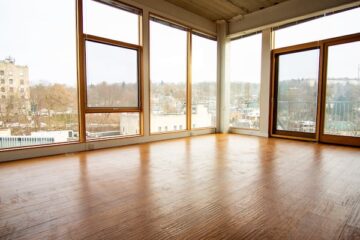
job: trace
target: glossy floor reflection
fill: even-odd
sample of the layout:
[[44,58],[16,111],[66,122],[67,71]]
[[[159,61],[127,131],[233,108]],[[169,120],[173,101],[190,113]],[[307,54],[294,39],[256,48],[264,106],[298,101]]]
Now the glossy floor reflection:
[[0,239],[360,239],[360,149],[287,140],[259,138],[247,136],[218,134],[87,152],[5,163],[0,164]]

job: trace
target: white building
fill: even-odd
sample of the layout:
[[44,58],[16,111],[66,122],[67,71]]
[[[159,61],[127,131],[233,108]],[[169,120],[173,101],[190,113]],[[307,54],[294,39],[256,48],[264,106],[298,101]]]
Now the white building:
[[[180,114],[151,114],[151,132],[166,132],[173,131],[186,130],[186,115],[182,113]],[[202,105],[196,105],[193,110],[192,115],[192,128],[212,127],[214,124],[214,116],[209,113],[207,108]],[[140,133],[139,124],[139,119],[137,115],[131,114],[122,114],[120,121],[120,135],[134,135]]]

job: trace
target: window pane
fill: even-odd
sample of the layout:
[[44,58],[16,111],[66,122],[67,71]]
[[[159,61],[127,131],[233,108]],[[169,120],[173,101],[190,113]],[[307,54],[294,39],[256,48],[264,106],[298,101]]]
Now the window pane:
[[139,44],[139,15],[114,7],[101,3],[91,0],[84,0],[83,12],[84,26],[84,33],[98,36],[111,39],[130,43],[135,44]]
[[212,127],[216,127],[216,107],[217,85],[217,42],[209,39],[192,34],[192,128]]
[[138,107],[138,52],[135,50],[88,41],[86,43],[87,95],[87,105],[90,107]]
[[77,75],[76,64],[76,31],[75,0],[54,1],[42,0],[27,1],[15,0],[2,0],[0,4],[0,27],[1,31],[0,52],[0,148],[16,147],[73,141],[78,139]]
[[279,48],[298,44],[331,38],[360,32],[360,24],[355,24],[360,22],[360,8],[354,9],[327,16],[292,26],[281,29],[275,31],[275,48]]
[[230,47],[230,80],[231,84],[230,97],[230,127],[242,128],[259,129],[260,109],[260,93],[261,71],[261,59],[262,39],[261,34],[258,34],[232,41]]
[[151,77],[151,132],[165,132],[186,129],[186,85],[187,73],[186,69],[187,57],[187,32],[152,21],[150,21],[151,35],[150,43]]
[[141,133],[139,128],[140,124],[140,113],[97,113],[95,114],[86,114],[86,134],[88,139],[104,138],[111,137],[127,136],[132,135],[137,135]]
[[329,47],[328,56],[327,82],[326,89],[325,127],[324,132],[326,134],[347,136],[360,137],[360,41],[344,44]]
[[277,130],[315,133],[316,129],[317,96],[318,88],[319,55],[319,49],[288,54],[280,55],[278,61],[278,84],[277,115]]

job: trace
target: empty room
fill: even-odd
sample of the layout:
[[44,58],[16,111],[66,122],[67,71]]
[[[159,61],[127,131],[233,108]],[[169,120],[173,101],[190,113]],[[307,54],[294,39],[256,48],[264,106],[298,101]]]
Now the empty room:
[[345,0],[104,0],[0,0],[0,239],[155,239],[311,239],[315,240],[360,239],[360,1]]

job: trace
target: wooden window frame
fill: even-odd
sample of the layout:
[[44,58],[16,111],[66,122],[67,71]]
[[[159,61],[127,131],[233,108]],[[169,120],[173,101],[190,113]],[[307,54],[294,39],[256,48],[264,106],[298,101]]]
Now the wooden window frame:
[[[355,146],[360,146],[360,138],[354,137],[339,136],[324,134],[324,126],[326,91],[327,61],[328,47],[344,43],[347,43],[356,41],[360,41],[360,33],[348,35],[307,43],[291,46],[275,49],[271,51],[271,77],[270,92],[269,131],[269,136],[274,137],[290,139],[294,139],[335,144]],[[314,134],[312,133],[285,131],[276,130],[277,100],[277,93],[278,85],[277,81],[278,65],[278,55],[300,52],[313,49],[319,49],[319,69],[317,102],[316,125],[316,130]]]
[[[193,34],[216,41],[217,41],[217,37],[211,34],[186,25],[175,20],[173,20],[155,13],[149,12],[149,22],[148,20],[149,28],[149,47],[150,48],[151,34],[150,25],[151,21],[162,23],[169,26],[186,32],[187,35],[186,72],[186,128],[172,131],[158,132],[151,132],[151,78],[149,74],[149,79],[150,82],[149,87],[149,110],[150,116],[149,121],[150,131],[150,135],[157,135],[177,133],[189,131],[193,130],[212,129],[217,128],[215,127],[192,128],[192,34]],[[150,56],[149,59],[149,73],[151,72],[151,67]],[[149,57],[151,51],[149,50]]]
[[[139,113],[139,124],[140,132],[137,136],[142,136],[144,131],[143,130],[143,63],[142,28],[142,10],[136,7],[118,1],[106,0],[91,0],[124,11],[128,11],[138,15],[138,29],[139,37],[138,44],[134,44],[125,42],[102,37],[84,33],[83,26],[83,4],[84,0],[76,0],[77,4],[77,38],[78,60],[77,64],[78,68],[78,84],[79,106],[79,130],[79,139],[81,143],[89,141],[89,142],[128,137],[132,137],[135,135],[123,136],[117,136],[94,139],[87,139],[86,134],[86,114],[103,113]],[[136,50],[138,59],[137,61],[138,67],[137,73],[138,97],[138,107],[89,107],[87,103],[87,88],[86,65],[86,42],[93,42],[121,48]],[[135,11],[130,11],[129,9],[133,9]]]
[[[309,43],[272,50],[271,57],[271,86],[270,117],[270,131],[271,136],[293,138],[306,140],[313,141],[317,138],[318,134],[318,130],[317,123],[316,126],[315,133],[297,132],[293,131],[281,130],[277,130],[276,126],[277,122],[277,110],[278,88],[278,64],[279,56],[283,55],[296,53],[309,51],[319,49],[318,70],[318,93],[321,88],[321,72],[322,66],[321,61],[322,57],[321,56],[322,53],[321,46],[316,42]],[[319,93],[317,99],[316,123],[318,122],[318,116],[320,104],[319,97]]]
[[[141,67],[141,53],[142,49],[140,46],[123,42],[117,41],[88,34],[84,34],[85,46],[87,41],[88,42],[103,44],[107,46],[119,47],[123,49],[128,49],[137,51],[137,69],[138,67],[137,76],[137,84],[138,94],[137,98],[138,102],[137,107],[89,107],[88,104],[87,77],[85,71],[85,78],[84,80],[86,88],[85,89],[86,92],[85,97],[85,109],[86,113],[104,113],[127,112],[140,112],[142,108],[140,107],[142,106],[140,90],[141,90],[141,81],[140,79],[141,75],[140,71]],[[84,64],[86,70],[86,58]],[[85,50],[85,56],[86,54],[86,48]]]
[[356,42],[360,42],[360,33],[358,34],[354,34],[342,37],[334,38],[324,42],[324,55],[323,64],[324,68],[323,75],[323,81],[322,98],[321,113],[320,129],[319,141],[321,142],[334,144],[338,144],[340,143],[344,145],[356,146],[360,147],[360,137],[344,136],[338,135],[324,134],[325,126],[325,121],[326,99],[327,74],[328,58],[328,53],[329,47],[344,44]]

